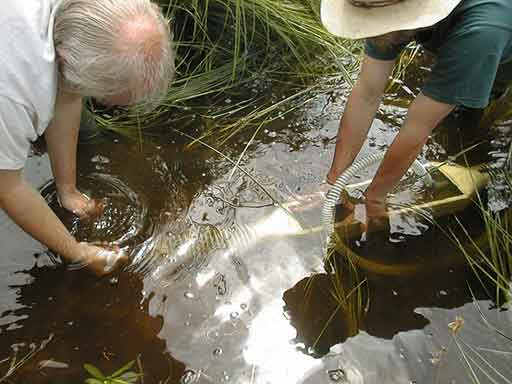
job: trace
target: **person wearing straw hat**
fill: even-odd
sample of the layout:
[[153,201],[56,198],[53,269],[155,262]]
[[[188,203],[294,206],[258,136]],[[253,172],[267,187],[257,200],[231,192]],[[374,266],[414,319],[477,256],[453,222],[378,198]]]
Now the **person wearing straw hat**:
[[352,163],[360,150],[375,116],[396,60],[405,46],[411,41],[415,41],[434,54],[436,60],[421,90],[409,107],[407,117],[386,155],[375,177],[365,193],[368,216],[385,216],[385,201],[387,194],[398,182],[415,159],[434,128],[456,107],[483,108],[488,105],[493,88],[512,79],[512,1],[508,0],[321,0],[321,18],[326,29],[335,35],[350,39],[365,39],[365,52],[359,77],[350,94],[340,124],[333,161],[326,180],[330,185]]

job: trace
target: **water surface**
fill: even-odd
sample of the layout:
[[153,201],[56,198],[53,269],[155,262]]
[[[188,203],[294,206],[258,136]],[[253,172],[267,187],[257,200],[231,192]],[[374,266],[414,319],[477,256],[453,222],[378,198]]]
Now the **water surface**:
[[[316,192],[330,164],[339,117],[346,98],[346,86],[339,91],[319,96],[296,114],[268,125],[251,144],[240,163],[257,182],[236,170],[230,162],[198,144],[188,149],[188,140],[166,126],[136,142],[109,134],[79,146],[80,187],[94,197],[106,199],[105,215],[92,222],[82,222],[56,206],[47,157],[33,155],[26,173],[77,237],[86,241],[107,240],[126,248],[132,255],[131,265],[107,278],[98,279],[81,270],[67,270],[39,244],[20,231],[3,215],[0,221],[0,341],[0,359],[36,352],[10,379],[14,383],[79,383],[88,377],[82,366],[86,361],[110,373],[130,360],[138,360],[136,367],[144,372],[144,383],[424,383],[468,383],[470,373],[450,335],[448,324],[460,315],[466,321],[458,336],[484,356],[506,377],[511,377],[511,343],[490,329],[481,318],[483,313],[497,329],[510,330],[510,311],[498,309],[463,264],[456,248],[427,219],[411,216],[393,218],[390,235],[376,236],[366,243],[352,242],[353,250],[375,260],[412,260],[421,266],[420,273],[410,276],[387,277],[361,271],[358,281],[344,274],[338,282],[322,260],[322,234],[297,235],[275,202],[302,201],[293,218],[305,228],[319,223],[320,198]],[[409,93],[402,88],[387,98],[370,132],[363,154],[388,147],[405,116]],[[209,247],[198,247],[205,233],[229,235],[254,227],[237,247],[226,248],[213,240]],[[442,129],[429,142],[421,156],[422,161],[446,159]],[[502,163],[512,123],[497,127],[492,156]],[[251,138],[251,132],[238,136],[220,149],[236,161]],[[341,289],[350,292],[362,280],[362,302],[349,301],[352,312],[337,301]],[[413,203],[429,196],[427,191],[405,190],[393,197],[399,204]],[[498,208],[508,205],[507,190],[494,185],[490,199]],[[477,237],[482,229],[473,210],[461,216]],[[441,264],[439,258],[454,260],[452,268]],[[409,90],[417,91],[414,77],[407,81]],[[200,121],[189,134],[201,132]],[[482,382],[493,382],[478,370]],[[457,129],[457,119],[444,130]],[[503,380],[493,371],[494,383]],[[186,256],[195,246],[194,257]],[[443,225],[455,225],[448,218]],[[3,361],[0,374],[8,367]]]

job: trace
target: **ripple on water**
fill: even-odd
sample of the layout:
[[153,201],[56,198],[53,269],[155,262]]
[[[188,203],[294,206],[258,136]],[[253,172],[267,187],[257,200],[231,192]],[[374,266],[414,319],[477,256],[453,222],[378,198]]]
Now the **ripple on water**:
[[91,242],[104,241],[122,246],[133,245],[143,235],[145,230],[151,225],[147,207],[133,190],[115,176],[98,173],[79,178],[78,189],[90,197],[101,199],[104,206],[103,212],[99,217],[89,220],[82,220],[60,206],[57,195],[55,183],[52,181],[41,188],[41,193],[49,205],[53,209],[69,230],[78,240]]
[[196,382],[198,378],[198,374],[194,371],[189,369],[185,371],[180,380],[180,384],[191,384]]

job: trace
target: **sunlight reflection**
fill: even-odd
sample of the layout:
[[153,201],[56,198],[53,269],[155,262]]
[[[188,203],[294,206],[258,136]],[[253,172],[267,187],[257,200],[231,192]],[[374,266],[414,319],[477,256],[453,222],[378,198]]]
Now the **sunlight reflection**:
[[280,298],[266,305],[265,309],[256,316],[250,326],[249,335],[243,355],[248,365],[258,366],[258,382],[283,383],[291,384],[300,382],[307,372],[314,368],[321,366],[321,360],[317,360],[298,351],[292,341],[296,336],[296,331],[283,315],[283,302]]
[[198,286],[198,288],[201,288],[207,284],[210,280],[214,278],[215,274],[215,270],[211,270],[209,271],[202,271],[198,272],[196,278],[196,282]]
[[255,224],[252,228],[258,235],[259,238],[263,238],[267,236],[278,236],[298,234],[303,230],[299,222],[289,213],[282,209],[276,209],[272,214]]
[[222,305],[220,305],[215,309],[214,317],[218,318],[222,321],[230,320],[233,311],[239,311],[241,307],[246,306],[253,296],[252,291],[248,288],[242,288],[237,292],[237,296],[231,300]]
[[194,238],[192,238],[181,244],[176,253],[177,256],[184,256],[190,248],[196,241],[196,239]]

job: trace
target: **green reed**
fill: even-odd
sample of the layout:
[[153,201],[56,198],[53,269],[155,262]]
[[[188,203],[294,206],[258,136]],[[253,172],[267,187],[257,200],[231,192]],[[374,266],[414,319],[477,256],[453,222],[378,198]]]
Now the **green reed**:
[[142,376],[142,373],[138,373],[131,370],[136,361],[130,361],[114,372],[110,375],[106,375],[96,367],[90,364],[84,364],[84,369],[92,376],[85,381],[86,384],[133,384],[137,383]]
[[[479,209],[483,226],[485,242],[478,244],[472,237],[463,223],[459,221],[459,233],[451,232],[451,236],[465,256],[469,265],[484,287],[486,287],[485,281],[491,282],[495,289],[495,293],[490,296],[500,306],[511,299],[512,257],[512,209],[510,208],[497,212],[490,210],[479,194],[475,202]],[[512,178],[506,170],[490,170],[492,176],[504,180],[508,187],[512,188]],[[464,240],[470,244],[463,246]]]
[[[198,113],[202,119],[210,120],[212,129],[224,129],[224,138],[230,137],[229,131],[258,126],[251,123],[271,115],[283,107],[260,95],[255,96],[246,89],[257,79],[281,90],[287,82],[287,98],[294,101],[320,77],[330,73],[350,83],[358,67],[357,53],[360,43],[345,41],[334,37],[323,28],[319,14],[320,0],[160,0],[160,4],[169,19],[173,31],[177,56],[176,67],[177,75],[165,99],[157,108],[149,112],[142,106],[114,113],[99,114],[97,121],[100,127],[129,135],[140,128],[165,124],[168,119],[184,114]],[[231,97],[237,101],[230,105],[217,102],[218,97]],[[283,108],[293,108],[292,102]],[[254,105],[258,106],[256,110],[251,109]]]

